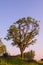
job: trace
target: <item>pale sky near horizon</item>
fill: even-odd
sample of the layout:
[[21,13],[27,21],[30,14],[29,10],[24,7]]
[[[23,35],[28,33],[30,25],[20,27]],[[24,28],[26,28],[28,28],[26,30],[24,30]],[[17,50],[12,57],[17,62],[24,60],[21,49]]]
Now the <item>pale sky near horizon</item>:
[[36,45],[35,43],[32,47],[32,45],[28,48],[25,50],[32,50],[30,49],[35,50],[36,55],[36,59],[39,58],[37,59],[43,58],[43,0],[0,0],[0,38],[2,38],[3,43],[7,46],[9,53],[14,54],[16,53],[16,55],[19,51],[20,50],[16,49],[16,47],[12,47],[11,45],[11,48],[9,42],[5,41],[4,38],[7,34],[7,31],[11,24],[12,24],[16,21],[21,18],[30,16],[30,17],[34,18],[39,21],[40,21],[40,26],[39,35],[37,36],[37,40]]

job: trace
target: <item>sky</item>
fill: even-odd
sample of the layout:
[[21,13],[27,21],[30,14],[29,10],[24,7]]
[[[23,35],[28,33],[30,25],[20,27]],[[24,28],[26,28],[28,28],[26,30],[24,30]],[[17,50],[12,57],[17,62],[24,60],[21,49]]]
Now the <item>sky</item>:
[[30,17],[34,18],[39,21],[40,21],[40,26],[39,35],[37,36],[37,40],[36,44],[32,45],[27,48],[26,47],[26,51],[32,50],[31,49],[35,51],[36,56],[35,57],[36,59],[40,59],[43,58],[43,29],[42,31],[43,27],[43,0],[0,0],[0,39],[1,37],[3,42],[7,47],[7,49],[11,55],[17,54],[20,53],[19,48],[13,47],[11,46],[11,42],[9,41],[7,41],[3,38],[6,37],[8,28],[10,27],[10,25],[17,21],[17,20],[21,18],[30,16]]

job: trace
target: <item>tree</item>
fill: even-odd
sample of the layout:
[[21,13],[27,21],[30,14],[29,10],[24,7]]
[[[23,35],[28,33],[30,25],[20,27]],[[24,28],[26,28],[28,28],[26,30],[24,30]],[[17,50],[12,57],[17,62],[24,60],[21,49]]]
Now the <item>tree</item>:
[[6,51],[6,47],[3,43],[1,39],[0,40],[0,55],[3,55]]
[[14,45],[12,46],[17,45],[17,47],[19,47],[21,54],[22,59],[24,55],[23,54],[23,53],[25,49],[25,48],[34,43],[35,43],[36,40],[35,37],[39,32],[39,21],[36,20],[30,17],[26,17],[28,18],[24,18],[20,19],[13,24],[12,24],[8,30],[8,32],[6,38],[8,40],[12,40],[12,45]]
[[3,44],[0,48],[0,55],[4,55],[2,54],[6,53],[6,46],[4,45]]

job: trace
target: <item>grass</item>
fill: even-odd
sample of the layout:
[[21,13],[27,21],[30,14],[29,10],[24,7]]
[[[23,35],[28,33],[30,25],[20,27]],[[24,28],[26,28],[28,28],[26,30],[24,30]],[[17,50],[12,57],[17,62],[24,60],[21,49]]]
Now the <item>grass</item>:
[[0,57],[0,65],[43,65],[43,63],[39,63],[33,62],[27,62],[23,60],[19,57],[9,57],[3,58],[5,57]]

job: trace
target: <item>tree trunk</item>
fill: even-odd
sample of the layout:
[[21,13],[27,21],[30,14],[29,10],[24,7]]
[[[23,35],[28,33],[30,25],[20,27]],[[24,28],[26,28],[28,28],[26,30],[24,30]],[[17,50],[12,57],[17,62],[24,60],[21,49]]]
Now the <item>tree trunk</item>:
[[21,56],[22,60],[24,58],[24,54],[22,49],[21,51]]
[[24,57],[24,52],[23,54],[24,51],[22,47],[20,48],[21,56],[22,60]]

